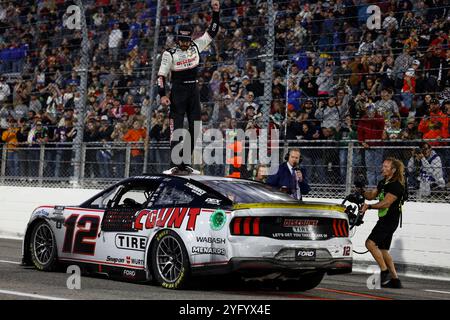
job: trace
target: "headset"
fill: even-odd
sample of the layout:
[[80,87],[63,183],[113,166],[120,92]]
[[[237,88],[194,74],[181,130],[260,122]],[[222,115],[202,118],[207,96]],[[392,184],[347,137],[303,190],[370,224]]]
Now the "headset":
[[[285,161],[288,161],[289,160],[290,154],[292,151],[296,151],[300,152],[300,149],[289,149],[284,158]],[[303,159],[301,153],[300,154],[300,155],[298,163],[299,164],[301,163]]]

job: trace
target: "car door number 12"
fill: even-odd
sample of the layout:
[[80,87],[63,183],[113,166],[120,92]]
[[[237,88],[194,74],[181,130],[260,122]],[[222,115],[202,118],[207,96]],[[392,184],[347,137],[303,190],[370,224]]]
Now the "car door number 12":
[[95,240],[97,236],[100,223],[100,217],[93,215],[84,215],[80,216],[79,214],[72,214],[65,220],[64,225],[66,228],[63,247],[62,251],[66,253],[70,253],[88,255],[94,255],[96,245]]

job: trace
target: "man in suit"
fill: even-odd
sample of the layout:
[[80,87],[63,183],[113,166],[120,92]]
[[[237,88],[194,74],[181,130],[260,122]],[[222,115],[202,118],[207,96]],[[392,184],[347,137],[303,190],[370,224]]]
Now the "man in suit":
[[306,177],[306,172],[304,168],[300,168],[299,165],[302,159],[300,150],[296,148],[289,151],[285,158],[286,162],[282,163],[279,168],[276,174],[269,176],[267,180],[267,184],[288,193],[295,199],[302,200],[302,196],[308,194],[310,190]]

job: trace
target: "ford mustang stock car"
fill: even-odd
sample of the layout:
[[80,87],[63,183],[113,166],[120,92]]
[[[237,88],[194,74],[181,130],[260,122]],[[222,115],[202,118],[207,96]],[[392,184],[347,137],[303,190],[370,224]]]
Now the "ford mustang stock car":
[[184,287],[192,276],[203,274],[236,274],[243,278],[266,277],[288,284],[300,291],[316,287],[326,274],[350,273],[352,269],[352,244],[349,238],[349,225],[344,206],[313,202],[300,202],[262,183],[248,180],[197,175],[135,175],[108,188],[77,206],[42,206],[35,209],[28,223],[23,243],[23,265],[34,265],[38,270],[49,271],[55,270],[62,265],[79,265],[85,273],[105,274],[112,278],[119,278],[134,281],[151,281],[166,288],[176,289]]

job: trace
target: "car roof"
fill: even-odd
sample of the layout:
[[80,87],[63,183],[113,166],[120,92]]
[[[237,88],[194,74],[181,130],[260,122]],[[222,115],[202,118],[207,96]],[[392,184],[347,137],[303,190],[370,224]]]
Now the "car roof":
[[250,180],[233,178],[225,177],[214,176],[200,175],[190,175],[188,176],[184,176],[184,177],[197,181],[201,182],[202,181],[218,180],[221,181],[248,181]]
[[179,178],[187,180],[191,179],[199,182],[206,181],[216,180],[223,181],[229,181],[227,182],[236,181],[234,182],[241,181],[245,181],[254,182],[256,183],[257,181],[250,180],[246,179],[241,179],[217,176],[201,175],[196,174],[184,175],[159,174],[142,174],[144,175],[132,176],[125,180],[140,180],[159,178]]

